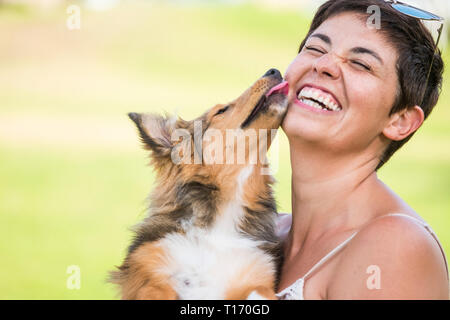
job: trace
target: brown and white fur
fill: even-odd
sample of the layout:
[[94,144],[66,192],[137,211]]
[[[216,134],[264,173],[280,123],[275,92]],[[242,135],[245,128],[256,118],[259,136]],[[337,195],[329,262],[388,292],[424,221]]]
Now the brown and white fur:
[[[282,82],[281,73],[272,68],[238,98],[227,105],[218,104],[195,120],[191,121],[154,115],[130,113],[130,117],[136,124],[144,146],[151,154],[150,158],[156,173],[156,185],[150,197],[149,215],[136,227],[134,240],[130,246],[126,258],[117,271],[112,271],[110,281],[119,285],[123,299],[249,299],[256,298],[275,299],[275,288],[280,269],[282,257],[281,246],[275,234],[274,219],[277,213],[271,185],[275,182],[272,176],[261,173],[261,169],[268,166],[259,160],[256,164],[250,164],[248,155],[257,145],[246,144],[245,164],[175,164],[171,159],[171,154],[182,147],[180,141],[173,142],[171,136],[175,129],[184,129],[194,136],[194,121],[201,121],[203,134],[207,129],[213,128],[221,131],[225,137],[226,129],[256,130],[261,129],[278,129],[286,112],[287,104],[286,92],[276,92],[268,96],[268,91]],[[202,156],[202,152],[211,142],[202,141],[202,147],[191,141],[192,158],[196,152]],[[271,141],[269,134],[265,151],[269,148]],[[265,141],[260,141],[258,134],[258,144],[261,149]],[[228,146],[224,143],[224,155]]]

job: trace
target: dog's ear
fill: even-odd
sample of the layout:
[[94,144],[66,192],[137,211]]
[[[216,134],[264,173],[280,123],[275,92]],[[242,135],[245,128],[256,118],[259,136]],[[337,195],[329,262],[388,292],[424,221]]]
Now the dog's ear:
[[152,151],[154,157],[159,158],[170,157],[171,152],[173,145],[171,138],[172,132],[174,131],[176,124],[176,117],[162,116],[151,114],[128,113],[128,116],[136,125],[138,129],[140,137],[145,149]]

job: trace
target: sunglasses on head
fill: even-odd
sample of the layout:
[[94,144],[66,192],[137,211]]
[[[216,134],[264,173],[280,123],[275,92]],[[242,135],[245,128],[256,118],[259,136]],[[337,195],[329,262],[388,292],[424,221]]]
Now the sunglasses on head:
[[[438,44],[443,30],[444,24],[444,18],[441,17],[424,10],[420,9],[404,3],[394,0],[386,0],[385,2],[389,4],[393,8],[399,12],[408,16],[422,20],[429,21],[437,21],[441,23],[441,24],[438,30],[438,37],[435,43],[435,51],[432,58],[429,70],[427,75],[425,88],[427,87],[432,68],[434,61],[435,54],[438,50]],[[423,96],[421,105],[423,104],[424,98]]]

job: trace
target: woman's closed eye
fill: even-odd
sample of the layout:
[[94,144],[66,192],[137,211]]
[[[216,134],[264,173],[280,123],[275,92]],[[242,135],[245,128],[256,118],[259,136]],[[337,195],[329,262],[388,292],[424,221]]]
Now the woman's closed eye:
[[368,71],[371,71],[371,67],[364,63],[360,61],[356,60],[350,60],[350,62],[358,68],[362,68]]
[[325,54],[326,52],[326,51],[320,48],[311,46],[305,46],[305,50],[306,49],[310,51],[319,52],[317,53]]

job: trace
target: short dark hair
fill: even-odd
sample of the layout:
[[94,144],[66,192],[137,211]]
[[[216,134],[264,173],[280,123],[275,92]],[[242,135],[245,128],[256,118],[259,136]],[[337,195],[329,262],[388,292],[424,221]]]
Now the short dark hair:
[[[444,66],[440,51],[436,49],[435,42],[430,32],[420,20],[400,13],[383,0],[329,0],[320,7],[314,17],[307,35],[300,45],[299,52],[301,51],[310,35],[326,20],[341,13],[350,12],[358,13],[366,21],[371,15],[368,11],[369,6],[376,5],[380,8],[381,16],[381,26],[380,31],[391,44],[397,49],[398,59],[396,67],[398,78],[398,88],[395,102],[390,111],[390,115],[409,107],[420,106],[424,113],[426,119],[437,103],[442,87],[442,77]],[[390,142],[384,152],[376,169],[377,170],[387,162],[394,153],[412,137],[414,133],[402,140]],[[433,55],[434,61],[427,85],[426,81]]]

